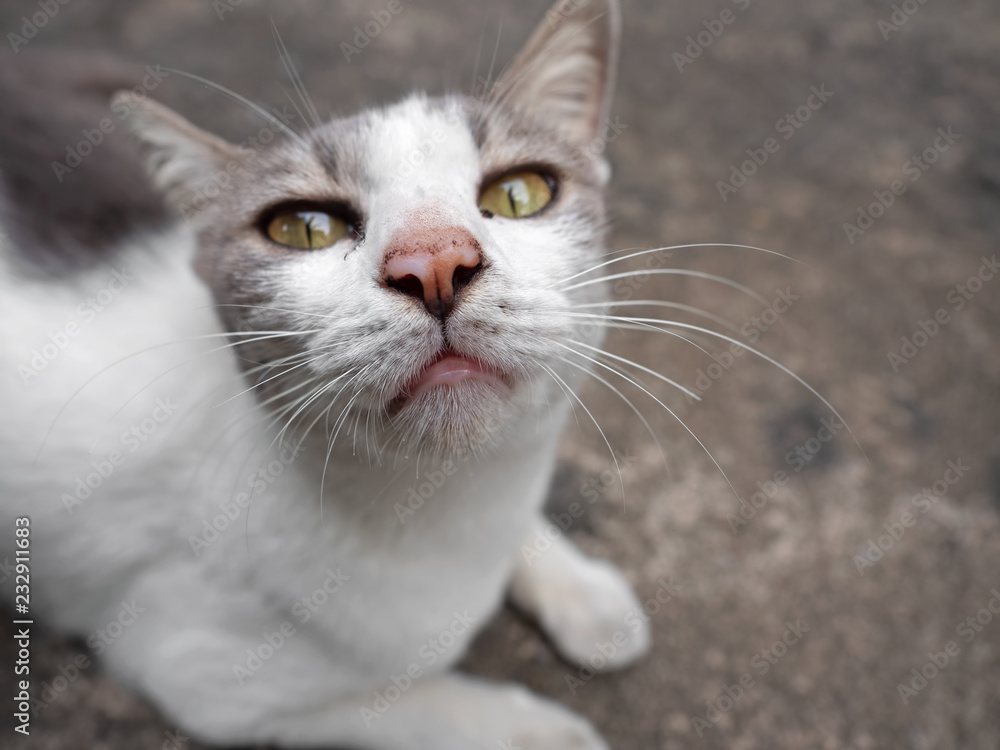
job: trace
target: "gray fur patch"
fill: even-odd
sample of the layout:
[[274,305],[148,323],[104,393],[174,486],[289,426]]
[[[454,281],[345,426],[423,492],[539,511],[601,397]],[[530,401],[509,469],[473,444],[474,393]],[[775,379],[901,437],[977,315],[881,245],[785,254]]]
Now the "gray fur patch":
[[0,216],[10,232],[22,266],[58,277],[108,260],[117,245],[135,233],[162,227],[171,219],[159,195],[154,192],[140,162],[136,145],[122,126],[124,112],[112,113],[108,102],[114,91],[142,86],[143,79],[151,81],[149,69],[92,55],[26,51],[18,55],[0,55]]

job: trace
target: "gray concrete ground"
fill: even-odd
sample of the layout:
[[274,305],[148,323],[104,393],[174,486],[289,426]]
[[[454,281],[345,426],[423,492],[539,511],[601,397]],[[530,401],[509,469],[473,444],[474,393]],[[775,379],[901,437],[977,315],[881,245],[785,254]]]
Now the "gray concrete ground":
[[[732,530],[740,505],[704,452],[669,413],[647,400],[641,406],[666,448],[671,477],[638,418],[595,383],[582,393],[623,460],[624,503],[607,449],[585,417],[566,437],[551,512],[580,501],[589,510],[568,532],[583,548],[620,563],[649,604],[656,645],[650,659],[624,673],[588,679],[558,661],[536,632],[508,612],[489,625],[466,662],[474,673],[518,680],[588,715],[617,749],[693,748],[831,750],[888,748],[985,750],[1000,747],[1000,618],[985,610],[1000,582],[1000,349],[1000,279],[966,283],[998,249],[1000,178],[1000,13],[994,4],[962,0],[900,3],[916,12],[891,29],[891,3],[756,1],[689,3],[625,2],[624,59],[613,115],[627,127],[608,150],[616,173],[610,193],[617,249],[718,241],[761,246],[803,260],[802,266],[757,252],[717,248],[674,251],[669,265],[728,276],[772,300],[783,292],[794,304],[778,317],[726,287],[691,278],[649,277],[633,295],[697,305],[748,327],[738,336],[797,371],[843,412],[861,447],[843,430],[823,443],[828,408],[775,367],[744,354],[724,368],[677,338],[634,331],[613,336],[610,349],[705,391],[699,405],[659,388],[661,396],[712,451],[745,498],[764,485],[755,515]],[[206,75],[264,102],[282,105],[281,71],[268,18],[272,15],[322,112],[345,113],[414,88],[471,87],[480,35],[488,59],[502,21],[499,60],[507,59],[546,8],[523,0],[497,0],[487,5],[438,0],[412,3],[349,65],[337,49],[380,3],[231,0],[222,18],[209,0],[70,0],[30,44],[105,50]],[[160,748],[171,729],[150,708],[91,667],[36,721],[30,741],[13,743],[5,709],[0,745],[42,750]],[[252,124],[236,105],[179,78],[164,86],[163,97],[198,122],[240,140]],[[724,201],[717,184],[773,136],[780,148]],[[900,179],[908,188],[862,235],[849,238],[843,227]],[[78,653],[78,646],[52,635],[35,656],[49,681]],[[673,57],[728,7],[735,18],[690,64]],[[898,689],[951,641],[955,653],[926,686],[903,699]],[[4,36],[40,6],[33,0],[7,0],[0,11]],[[934,146],[939,127],[958,134],[924,171],[908,160]],[[880,539],[888,551],[861,572],[858,564],[887,531],[900,537]],[[888,354],[900,353],[903,337],[925,343],[894,368]],[[940,308],[949,316],[932,337],[918,333]],[[831,93],[817,110],[802,110],[813,88]],[[775,649],[790,623],[808,630]],[[0,694],[12,694],[10,669],[2,670]],[[779,130],[776,121],[798,111],[802,119]],[[957,478],[948,462],[970,467]],[[913,499],[926,487],[935,501]]]

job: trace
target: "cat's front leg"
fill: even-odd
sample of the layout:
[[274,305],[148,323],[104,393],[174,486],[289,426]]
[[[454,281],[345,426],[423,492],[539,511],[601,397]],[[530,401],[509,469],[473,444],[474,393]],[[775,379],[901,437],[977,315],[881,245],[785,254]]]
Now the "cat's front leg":
[[[393,693],[394,701],[372,708],[372,694],[341,700],[327,709],[308,714],[271,717],[262,727],[261,740],[291,748],[327,746],[330,742],[366,750],[608,750],[608,746],[584,718],[517,685],[491,683],[455,672],[416,680],[407,690]],[[388,687],[379,693],[388,694]]]
[[[631,587],[619,571],[606,561],[591,558],[583,554],[544,518],[539,516],[526,541],[519,551],[510,585],[510,597],[514,605],[536,620],[562,656],[571,662],[599,671],[621,668],[643,656],[649,650],[650,636],[646,618],[635,616],[642,608]],[[550,540],[551,544],[541,549],[538,539]]]

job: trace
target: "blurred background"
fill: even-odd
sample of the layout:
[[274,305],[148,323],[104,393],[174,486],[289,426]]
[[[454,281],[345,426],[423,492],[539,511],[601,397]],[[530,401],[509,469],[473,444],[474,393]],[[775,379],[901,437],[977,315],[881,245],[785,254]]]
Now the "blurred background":
[[[654,275],[624,280],[615,287],[619,298],[665,300],[700,307],[733,323],[732,338],[754,346],[798,373],[842,413],[857,442],[820,400],[773,364],[705,336],[697,341],[718,351],[715,360],[677,338],[653,332],[616,332],[608,350],[663,372],[701,394],[701,403],[653,386],[678,419],[640,393],[631,393],[665,448],[670,474],[643,424],[622,401],[595,382],[581,392],[616,451],[625,497],[606,445],[585,416],[567,432],[549,511],[561,519],[574,502],[587,510],[566,531],[584,550],[616,561],[637,587],[656,636],[652,656],[622,674],[592,677],[560,662],[532,627],[506,611],[490,624],[465,662],[473,673],[522,682],[590,717],[615,749],[983,749],[1000,748],[1000,267],[1000,7],[971,0],[885,2],[718,0],[696,4],[624,0],[623,59],[607,151],[615,172],[609,192],[613,249],[732,242],[791,255],[799,264],[756,251],[719,247],[674,250],[657,262],[637,257],[621,269],[669,266],[724,276],[756,291],[759,300],[701,278]],[[206,76],[270,107],[286,107],[291,86],[275,47],[272,18],[322,116],[336,116],[401,97],[412,89],[472,91],[497,49],[494,77],[548,10],[546,3],[499,0],[487,4],[442,0],[402,0],[400,12],[356,54],[344,52],[383,0],[67,0],[18,52],[57,47],[94,50]],[[15,741],[8,712],[0,716],[0,745],[49,750],[199,747],[92,666],[80,672],[34,721],[30,739]],[[240,106],[201,84],[172,75],[153,94],[197,123],[240,143],[261,127]],[[54,633],[36,645],[34,664],[49,684],[84,650]],[[4,0],[0,28],[11,47],[30,17],[45,10],[37,0]],[[708,456],[677,420],[683,420],[713,454],[745,501],[742,506]],[[677,310],[623,308],[625,313],[705,323]],[[12,669],[2,670],[0,689],[13,695]],[[0,651],[11,662],[14,642],[5,636]]]

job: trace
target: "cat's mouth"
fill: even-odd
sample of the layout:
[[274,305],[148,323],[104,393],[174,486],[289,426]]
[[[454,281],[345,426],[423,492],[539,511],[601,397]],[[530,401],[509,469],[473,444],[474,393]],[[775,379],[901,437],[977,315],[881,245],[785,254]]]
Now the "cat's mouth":
[[452,349],[442,349],[419,370],[401,389],[399,393],[392,401],[389,408],[390,414],[397,412],[408,403],[420,396],[438,388],[458,388],[465,384],[477,382],[493,386],[502,391],[510,391],[512,386],[508,376],[478,360],[460,353]]

